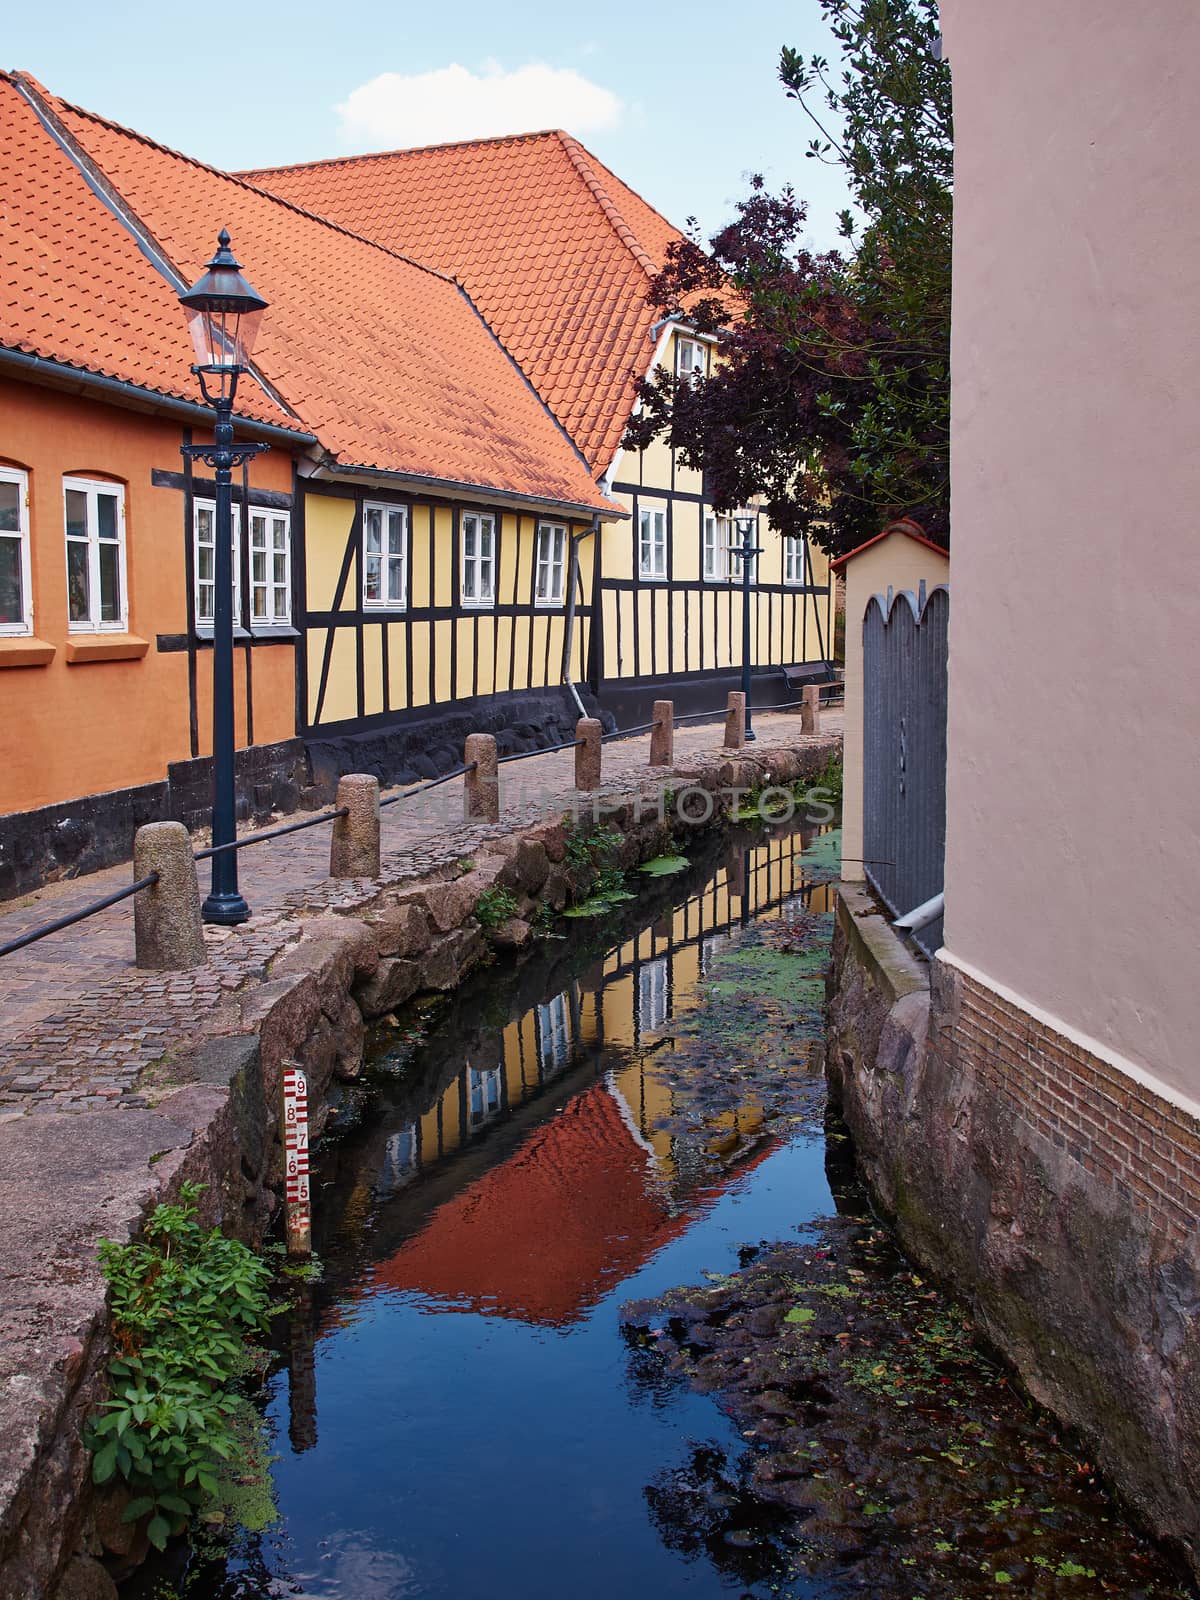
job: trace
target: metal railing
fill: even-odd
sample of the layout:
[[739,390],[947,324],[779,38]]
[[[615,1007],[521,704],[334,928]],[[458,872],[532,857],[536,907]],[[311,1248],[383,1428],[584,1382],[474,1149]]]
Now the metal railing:
[[[77,910],[0,944],[0,959],[42,939],[77,924],[132,897],[160,882],[157,870],[108,895],[97,898]],[[190,853],[194,864],[225,853],[244,850],[258,844],[337,821],[350,815],[350,808],[342,804],[326,812],[242,836],[225,844],[205,847]],[[633,727],[614,729],[599,736],[600,743],[652,733],[664,726],[728,717],[732,708],[728,703],[722,707],[665,718],[661,717]],[[436,777],[379,800],[379,810],[397,805],[478,770],[478,760],[459,765]],[[498,766],[568,749],[578,750],[590,742],[587,737],[577,737],[533,750],[512,752],[494,757]],[[782,710],[802,707],[808,703],[804,699],[761,709]],[[492,804],[498,815],[498,801]],[[833,688],[841,685],[820,686]]]

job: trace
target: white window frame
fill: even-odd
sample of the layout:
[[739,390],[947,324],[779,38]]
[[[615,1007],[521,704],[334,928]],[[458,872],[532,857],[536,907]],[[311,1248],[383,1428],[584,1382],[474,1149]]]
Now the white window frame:
[[567,996],[563,992],[537,1008],[535,1021],[539,1061],[543,1078],[548,1078],[563,1070],[570,1061],[572,1051],[571,1020]]
[[564,603],[566,562],[568,543],[566,524],[540,521],[536,529],[534,572],[534,605],[540,608],[561,608]]
[[[251,504],[248,508],[249,532],[249,569],[250,603],[248,610],[248,624],[251,632],[291,627],[291,579],[290,518],[289,513]],[[260,580],[255,573],[255,557],[261,553],[264,561],[264,575]],[[260,614],[258,607],[259,592],[264,593],[264,606]],[[277,545],[275,535],[282,528],[282,546]],[[258,540],[259,524],[264,536],[260,550]],[[282,557],[282,577],[279,576],[278,557]]]
[[[63,476],[63,504],[65,551],[68,586],[68,629],[70,633],[126,632],[128,628],[129,602],[127,582],[125,491],[123,483],[72,476]],[[117,552],[117,578],[119,593],[119,616],[115,619],[101,620],[100,550],[102,545],[115,545]],[[86,618],[70,618],[70,547],[81,544],[86,550],[86,565],[88,589],[88,614]],[[87,496],[86,533],[82,539],[67,535],[67,492],[76,492]],[[98,501],[103,496],[117,500],[117,540],[101,540],[99,536]]]
[[[495,606],[496,586],[496,541],[495,518],[492,514],[465,510],[460,517],[461,601],[463,607],[475,609]],[[468,553],[468,535],[473,532],[475,551]]]
[[783,580],[786,585],[794,587],[805,587],[811,585],[811,567],[807,549],[807,539],[802,535],[786,535],[784,539],[784,571]]
[[[202,616],[204,591],[211,590],[215,608],[216,507],[214,500],[198,497],[193,500],[193,521],[194,613],[197,631],[206,634],[211,633],[214,626],[214,616]],[[233,627],[241,628],[240,503],[232,503],[231,510],[232,542],[231,550],[232,570]],[[201,548],[211,548],[213,553],[213,577],[201,578]],[[213,536],[212,541],[202,541],[200,535],[201,512],[210,513]]]
[[668,566],[667,551],[668,537],[666,508],[651,507],[639,507],[638,520],[638,573],[641,580],[651,582],[668,582]]
[[28,474],[23,469],[0,467],[0,481],[15,484],[17,491],[17,530],[0,531],[0,539],[13,541],[17,546],[20,575],[19,601],[21,618],[18,622],[0,622],[0,636],[30,636],[33,632],[33,618]]
[[670,1019],[670,998],[668,960],[665,954],[641,964],[638,974],[638,1034],[656,1031]]
[[468,1110],[470,1126],[476,1128],[500,1115],[503,1109],[503,1093],[500,1067],[478,1068],[468,1066],[467,1071]]
[[733,520],[727,516],[718,516],[714,513],[705,512],[703,518],[702,547],[702,575],[705,582],[724,583],[730,580],[732,569],[730,547],[733,536]]
[[707,376],[708,365],[706,344],[696,339],[682,335],[677,335],[675,349],[675,371],[677,376]]
[[[411,525],[408,505],[391,502],[364,502],[362,513],[362,603],[365,610],[403,611],[407,609],[408,583],[408,565]],[[376,552],[368,550],[368,518],[371,513],[380,513],[380,549]],[[374,557],[380,564],[380,594],[374,598],[368,595],[369,564]],[[402,551],[397,552],[390,549],[393,517],[400,517]],[[399,598],[389,598],[392,574],[399,571]],[[385,541],[390,548],[384,550]]]

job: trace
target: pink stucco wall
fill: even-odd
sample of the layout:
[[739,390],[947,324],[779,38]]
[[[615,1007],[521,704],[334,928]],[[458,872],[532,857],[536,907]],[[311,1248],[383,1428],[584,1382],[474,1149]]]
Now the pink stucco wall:
[[954,82],[956,122],[950,674],[946,953],[1184,1096],[1200,1099],[1200,160],[1200,4],[1195,0],[944,0],[942,21]]

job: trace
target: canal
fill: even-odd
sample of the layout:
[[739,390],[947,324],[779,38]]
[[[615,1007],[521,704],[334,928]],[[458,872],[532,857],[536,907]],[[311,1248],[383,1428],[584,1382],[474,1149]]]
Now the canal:
[[[809,1561],[791,1509],[750,1492],[756,1431],[721,1392],[703,1393],[655,1348],[661,1328],[622,1321],[622,1306],[651,1303],[675,1285],[727,1286],[779,1242],[822,1255],[821,1220],[840,1211],[876,1263],[888,1252],[851,1177],[846,1138],[825,1113],[820,1028],[838,835],[759,827],[710,845],[679,875],[650,879],[624,917],[566,922],[531,954],[498,962],[446,1000],[388,1022],[375,1033],[366,1083],[348,1090],[316,1164],[314,1210],[321,1277],[295,1290],[296,1304],[274,1330],[279,1353],[261,1389],[273,1455],[268,1482],[249,1490],[245,1507],[127,1581],[126,1600],[175,1595],[231,1600],[292,1594],[314,1600],[657,1598],[877,1595],[914,1600],[958,1591],[917,1580],[914,1558],[875,1540],[883,1567],[854,1565],[854,1544]],[[1127,1576],[1112,1590],[1084,1560],[1044,1573],[1019,1593],[1179,1595],[1167,1566],[1129,1530],[1112,1537],[1113,1507],[1089,1478],[1082,1537]],[[1065,1468],[1044,1422],[1030,1416],[1021,1437],[1038,1435],[1032,1478]],[[1005,1393],[963,1398],[968,1409],[1011,1403],[1013,1393],[989,1363],[986,1381]],[[994,1593],[1002,1567],[985,1560],[965,1594]]]

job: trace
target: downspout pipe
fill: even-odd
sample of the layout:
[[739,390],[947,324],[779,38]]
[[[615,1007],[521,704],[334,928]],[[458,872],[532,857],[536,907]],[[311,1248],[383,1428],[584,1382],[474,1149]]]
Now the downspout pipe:
[[916,933],[937,921],[944,913],[944,892],[941,892],[921,904],[903,916],[895,920],[892,925],[898,931],[904,933]]
[[587,714],[577,688],[569,674],[575,624],[579,568],[578,563],[578,549],[583,540],[596,537],[599,531],[599,515],[593,517],[591,528],[582,534],[572,535],[571,539],[567,613],[566,617],[562,663],[562,680],[574,700],[581,718]]

